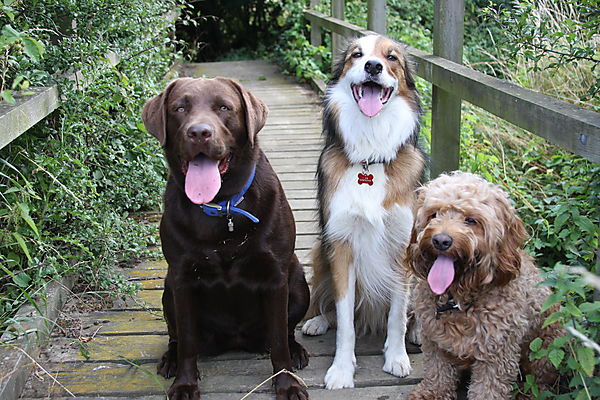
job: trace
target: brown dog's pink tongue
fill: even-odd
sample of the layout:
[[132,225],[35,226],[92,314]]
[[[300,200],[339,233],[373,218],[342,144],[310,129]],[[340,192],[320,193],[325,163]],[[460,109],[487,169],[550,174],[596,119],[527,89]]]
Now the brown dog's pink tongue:
[[443,294],[451,284],[454,278],[455,273],[454,266],[454,260],[445,256],[438,256],[429,272],[427,280],[432,291],[438,295]]
[[189,162],[189,164],[185,179],[185,193],[192,202],[196,204],[204,204],[212,201],[221,188],[221,178],[218,166],[218,162],[204,155],[199,155]]
[[383,104],[380,98],[381,91],[378,86],[366,85],[362,85],[362,92],[363,90],[362,97],[358,100],[358,105],[362,113],[369,117],[373,117],[379,113],[383,107]]

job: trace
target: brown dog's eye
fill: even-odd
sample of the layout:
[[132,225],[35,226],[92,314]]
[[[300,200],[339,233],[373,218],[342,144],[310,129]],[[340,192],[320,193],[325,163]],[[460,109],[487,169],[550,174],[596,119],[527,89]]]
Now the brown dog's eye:
[[355,52],[357,53],[353,53],[352,56],[354,58],[360,58],[364,55],[363,54],[362,52]]
[[175,112],[184,112],[186,111],[185,108],[186,107],[180,106],[176,108],[175,107]]
[[395,56],[391,54],[386,57],[386,58],[391,61],[398,61],[398,58]]
[[230,111],[231,109],[231,108],[225,105],[221,105],[219,109],[222,111]]
[[465,219],[465,223],[468,225],[476,225],[477,223],[478,222],[474,219],[470,217],[466,217]]

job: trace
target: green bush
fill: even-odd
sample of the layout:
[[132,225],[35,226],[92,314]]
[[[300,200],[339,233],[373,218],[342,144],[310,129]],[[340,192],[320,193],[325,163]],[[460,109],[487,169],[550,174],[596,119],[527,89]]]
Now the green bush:
[[[59,83],[63,100],[61,108],[0,151],[0,328],[4,327],[16,309],[42,287],[47,280],[75,270],[94,291],[131,290],[132,286],[116,273],[115,266],[147,253],[147,245],[155,241],[155,226],[143,224],[136,212],[158,209],[166,170],[160,149],[142,125],[140,115],[142,104],[163,85],[160,80],[168,70],[174,56],[172,35],[174,23],[164,15],[178,6],[175,0],[57,1],[5,2],[0,25],[10,26],[23,37],[33,37],[46,51],[35,61],[14,41],[5,50],[2,61],[8,67],[2,79],[7,88],[12,86],[19,76],[37,85]],[[87,86],[73,84],[60,76],[81,69]],[[113,51],[122,58],[115,68],[103,61],[106,51]]]

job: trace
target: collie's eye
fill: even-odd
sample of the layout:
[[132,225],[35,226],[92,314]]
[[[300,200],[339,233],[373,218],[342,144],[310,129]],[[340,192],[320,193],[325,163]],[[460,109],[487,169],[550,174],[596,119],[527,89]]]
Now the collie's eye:
[[477,223],[478,222],[474,219],[470,217],[466,217],[465,219],[465,223],[468,225],[476,225]]
[[219,109],[222,111],[230,111],[231,109],[231,108],[225,105],[221,105]]
[[180,106],[176,108],[175,107],[175,112],[184,112],[186,111],[185,107],[181,106]]
[[362,52],[355,52],[357,53],[353,53],[352,56],[354,58],[360,58],[364,55],[363,54]]
[[391,54],[386,57],[386,58],[391,61],[398,61],[398,58],[395,56]]

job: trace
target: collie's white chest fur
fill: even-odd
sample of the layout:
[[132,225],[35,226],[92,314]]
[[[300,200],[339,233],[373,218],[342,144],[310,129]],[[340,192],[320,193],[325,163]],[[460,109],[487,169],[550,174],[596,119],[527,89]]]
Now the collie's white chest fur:
[[357,282],[364,289],[362,293],[370,304],[389,302],[392,291],[397,289],[397,285],[402,283],[396,269],[397,265],[396,259],[408,242],[413,221],[411,207],[395,205],[387,210],[383,207],[386,191],[387,178],[383,164],[372,164],[369,168],[369,173],[373,174],[373,185],[358,184],[358,174],[362,172],[362,166],[357,164],[351,166],[342,177],[328,205],[329,217],[325,227],[325,235],[331,239],[348,243],[353,250],[353,264],[356,270]]

